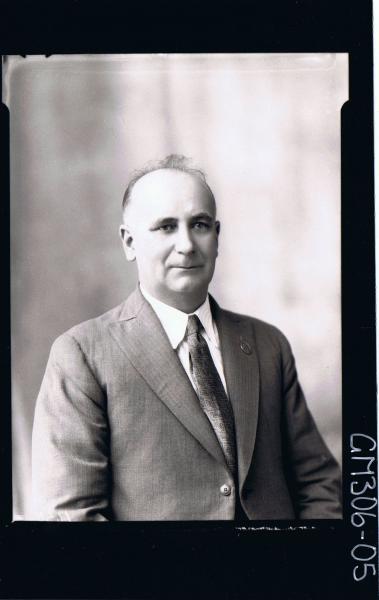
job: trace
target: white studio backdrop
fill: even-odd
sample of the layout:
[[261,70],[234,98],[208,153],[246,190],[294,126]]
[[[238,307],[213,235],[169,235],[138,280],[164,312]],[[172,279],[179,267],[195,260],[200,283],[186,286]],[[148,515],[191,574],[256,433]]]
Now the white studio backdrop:
[[96,55],[5,57],[3,100],[10,109],[11,155],[12,389],[14,518],[27,518],[30,498],[30,446],[34,406],[53,339],[74,324],[100,314],[123,300],[136,285],[135,267],[125,262],[118,236],[123,191],[133,170],[172,153],[184,154],[205,171],[216,198],[221,226],[220,250],[211,291],[222,307],[265,319],[280,328],[290,340],[297,362],[300,380],[316,422],[334,455],[341,461],[341,414],[340,179],[341,107],[348,99],[348,54],[159,54],[155,55]]

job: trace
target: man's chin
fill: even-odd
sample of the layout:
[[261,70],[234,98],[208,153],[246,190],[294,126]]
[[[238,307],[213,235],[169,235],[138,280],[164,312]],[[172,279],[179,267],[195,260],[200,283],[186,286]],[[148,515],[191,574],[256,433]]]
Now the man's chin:
[[164,288],[160,287],[159,289],[150,290],[151,295],[162,302],[184,312],[192,312],[204,302],[206,298],[208,289],[208,285],[203,282],[199,285],[199,281],[195,286],[193,281],[185,280],[170,282],[170,285],[166,285]]
[[192,295],[197,293],[206,287],[203,281],[199,281],[198,278],[195,279],[192,274],[184,274],[179,277],[173,282],[171,287],[172,291],[180,293]]
[[171,294],[182,296],[184,299],[187,295],[189,299],[190,298],[206,297],[207,292],[208,288],[208,283],[201,281],[196,281],[191,277],[181,277],[180,279],[175,281],[170,287]]

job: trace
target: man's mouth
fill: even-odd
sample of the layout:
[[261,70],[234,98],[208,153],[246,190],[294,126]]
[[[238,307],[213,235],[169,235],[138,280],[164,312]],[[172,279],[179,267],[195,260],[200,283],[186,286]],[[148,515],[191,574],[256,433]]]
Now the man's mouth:
[[172,268],[184,270],[191,270],[201,268],[202,265],[194,265],[188,266],[174,265]]

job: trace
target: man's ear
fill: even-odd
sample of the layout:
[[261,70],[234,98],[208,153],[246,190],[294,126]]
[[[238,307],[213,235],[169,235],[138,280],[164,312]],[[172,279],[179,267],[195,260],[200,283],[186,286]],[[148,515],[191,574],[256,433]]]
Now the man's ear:
[[127,225],[123,223],[119,229],[119,234],[121,238],[123,247],[127,261],[134,261],[136,258],[134,247],[133,237]]

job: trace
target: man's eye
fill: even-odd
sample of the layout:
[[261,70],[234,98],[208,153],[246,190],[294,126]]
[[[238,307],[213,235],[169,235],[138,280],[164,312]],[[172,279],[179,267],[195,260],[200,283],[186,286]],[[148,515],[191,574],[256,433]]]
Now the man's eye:
[[159,229],[160,230],[167,233],[171,232],[175,230],[175,224],[171,224],[173,223],[169,224],[165,224],[160,226]]
[[200,230],[208,230],[210,227],[209,223],[205,222],[198,221],[200,222],[194,222],[194,228]]

